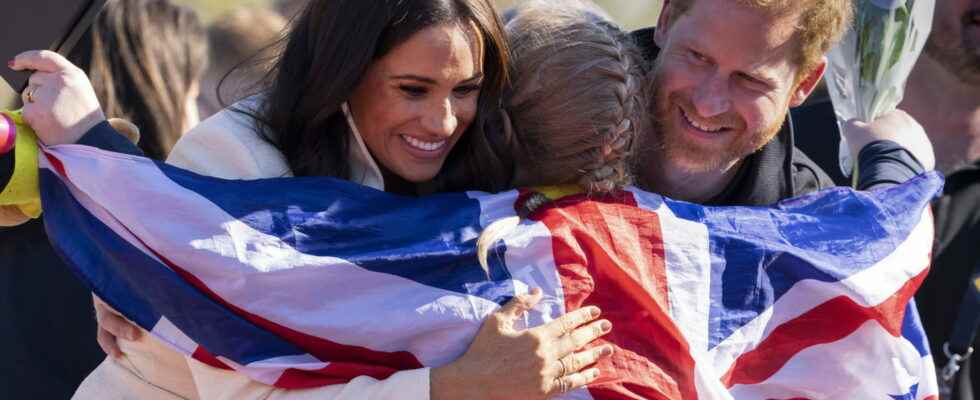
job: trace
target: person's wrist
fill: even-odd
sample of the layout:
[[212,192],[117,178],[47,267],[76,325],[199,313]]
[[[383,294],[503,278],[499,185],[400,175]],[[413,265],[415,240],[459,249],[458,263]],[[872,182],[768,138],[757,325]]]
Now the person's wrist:
[[82,119],[79,123],[75,124],[67,133],[64,138],[64,143],[54,143],[56,144],[70,144],[77,143],[85,134],[98,125],[107,121],[107,120],[103,113],[99,110]]
[[475,384],[466,380],[459,360],[453,362],[440,367],[432,368],[430,372],[430,400],[444,400],[465,399],[482,400],[484,397],[480,391],[475,389]]

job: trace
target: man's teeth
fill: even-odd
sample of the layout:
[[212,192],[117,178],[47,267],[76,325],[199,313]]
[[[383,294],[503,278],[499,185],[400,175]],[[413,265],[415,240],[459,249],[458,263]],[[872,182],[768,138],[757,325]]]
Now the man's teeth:
[[682,111],[682,113],[687,122],[696,128],[703,131],[708,132],[714,133],[719,132],[726,128],[722,126],[712,128],[701,124],[693,120],[689,117],[687,113]]
[[448,140],[444,140],[435,142],[426,142],[410,136],[402,135],[402,138],[411,146],[418,149],[426,151],[434,151],[439,149],[446,145],[447,141]]

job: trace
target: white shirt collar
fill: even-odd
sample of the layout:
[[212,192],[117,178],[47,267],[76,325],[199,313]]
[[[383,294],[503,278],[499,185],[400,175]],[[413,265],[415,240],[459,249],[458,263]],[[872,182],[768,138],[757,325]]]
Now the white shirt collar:
[[342,109],[347,120],[353,141],[349,147],[348,159],[351,170],[350,180],[354,182],[380,190],[384,190],[384,180],[379,167],[371,155],[366,146],[354,120],[347,103],[342,103]]

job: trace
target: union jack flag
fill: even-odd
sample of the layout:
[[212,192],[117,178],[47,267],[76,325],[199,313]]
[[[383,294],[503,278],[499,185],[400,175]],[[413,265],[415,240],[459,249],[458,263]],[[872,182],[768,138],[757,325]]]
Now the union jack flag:
[[145,159],[74,145],[45,148],[41,157],[41,188],[48,232],[58,251],[97,295],[173,349],[217,367],[234,369],[258,381],[284,388],[300,388],[346,382],[359,375],[384,378],[397,371],[448,363],[464,353],[484,319],[514,295],[540,286],[546,299],[524,318],[525,326],[536,326],[586,305],[599,305],[615,330],[598,342],[615,345],[615,355],[599,363],[603,375],[594,385],[564,394],[569,399],[924,399],[936,397],[936,374],[912,297],[928,270],[933,233],[928,203],[942,187],[941,177],[928,173],[896,188],[866,193],[840,188],[789,200],[767,208],[698,206],[633,189],[612,197],[590,198],[580,194],[561,196],[533,213],[491,250],[489,274],[478,265],[476,238],[491,222],[511,215],[529,191],[517,190],[498,194],[462,193],[406,198],[330,178],[291,178],[237,181],[209,178]]

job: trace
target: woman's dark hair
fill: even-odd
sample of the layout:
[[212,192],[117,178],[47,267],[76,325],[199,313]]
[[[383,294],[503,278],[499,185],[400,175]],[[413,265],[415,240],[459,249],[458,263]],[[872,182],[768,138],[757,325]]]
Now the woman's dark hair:
[[110,0],[97,18],[89,32],[82,37],[69,56],[71,61],[87,72],[107,117],[128,119],[140,128],[140,147],[148,157],[160,160],[164,159],[185,128],[187,99],[192,89],[200,80],[206,67],[207,52],[205,31],[196,14],[189,8],[176,5],[168,0]]
[[257,110],[248,113],[256,119],[258,129],[283,153],[295,176],[330,176],[348,179],[350,172],[348,164],[349,128],[340,106],[350,97],[371,64],[424,28],[447,23],[471,23],[483,38],[484,82],[475,119],[451,152],[434,182],[436,190],[454,190],[475,189],[493,191],[503,189],[509,178],[509,170],[493,142],[501,140],[490,135],[501,135],[500,131],[486,129],[487,117],[496,112],[507,79],[508,51],[501,22],[489,0],[318,0],[309,3],[295,21],[287,37],[279,59],[271,70],[264,92],[266,97]]

